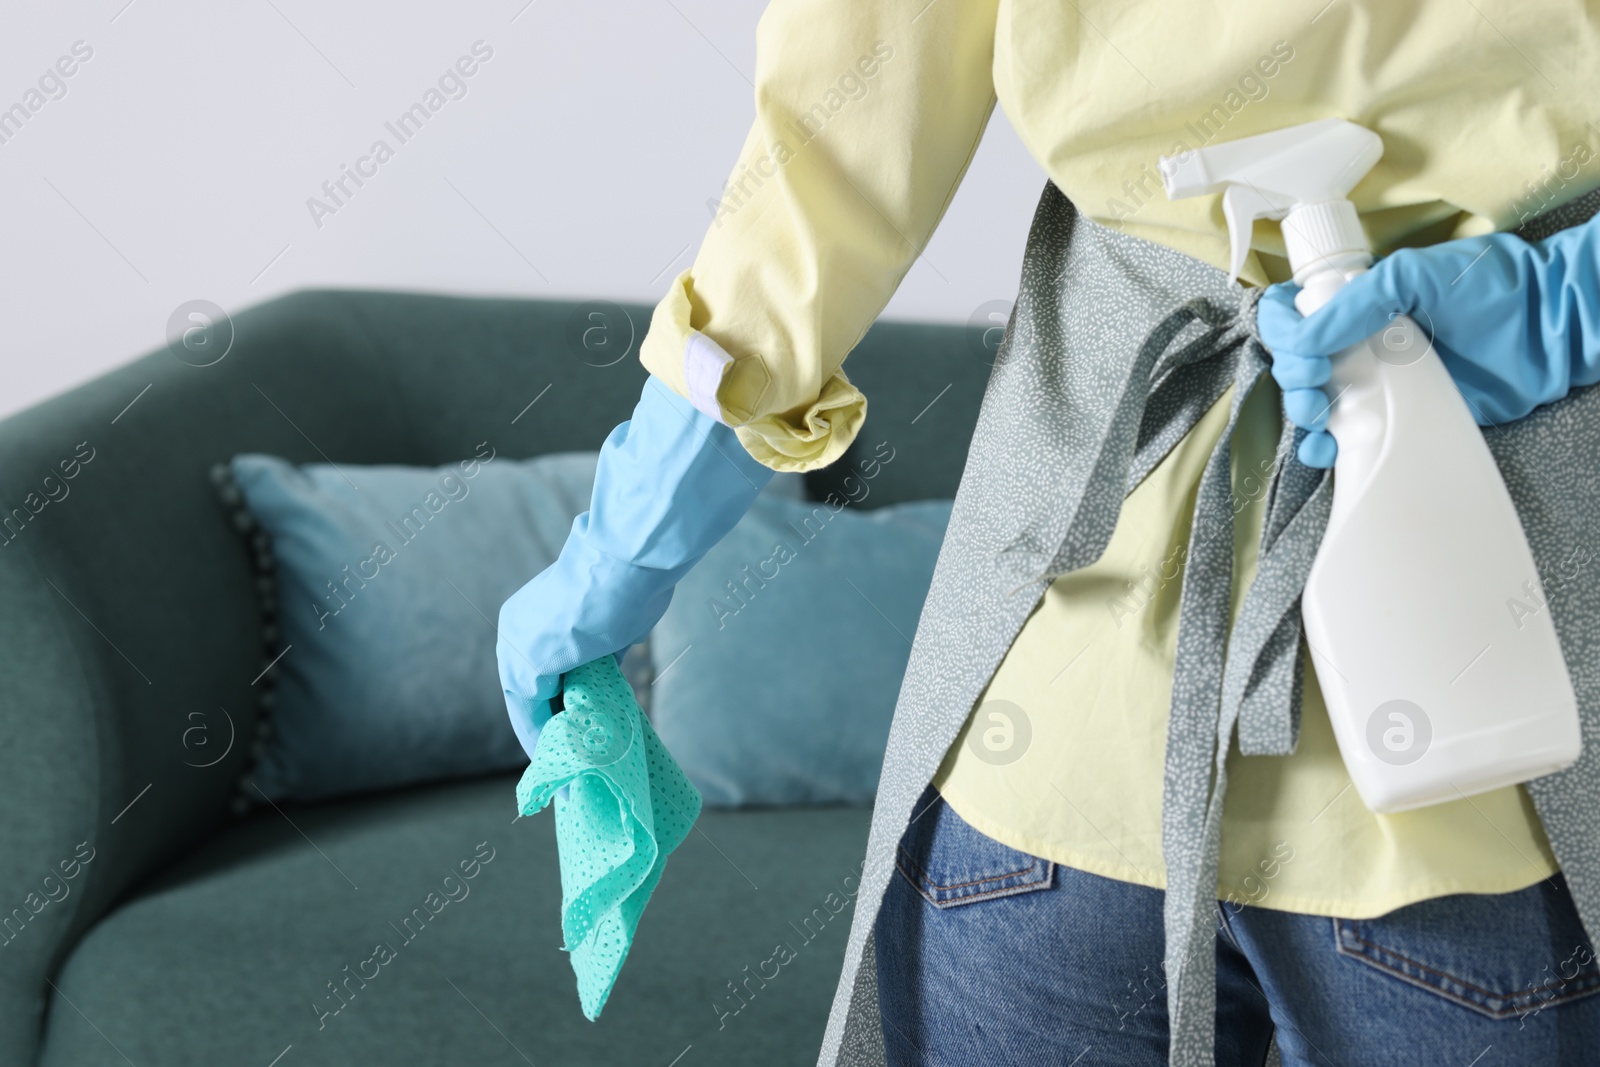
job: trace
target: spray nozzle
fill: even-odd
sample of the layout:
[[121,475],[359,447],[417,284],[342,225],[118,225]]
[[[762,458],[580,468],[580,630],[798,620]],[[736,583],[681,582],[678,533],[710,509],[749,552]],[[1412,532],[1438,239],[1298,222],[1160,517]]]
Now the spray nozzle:
[[1159,159],[1159,168],[1170,200],[1221,191],[1231,247],[1230,281],[1238,278],[1249,249],[1255,219],[1282,219],[1285,244],[1296,281],[1304,286],[1312,275],[1359,258],[1361,268],[1370,263],[1370,248],[1356,212],[1346,196],[1382,155],[1382,140],[1376,133],[1343,119],[1325,119]]

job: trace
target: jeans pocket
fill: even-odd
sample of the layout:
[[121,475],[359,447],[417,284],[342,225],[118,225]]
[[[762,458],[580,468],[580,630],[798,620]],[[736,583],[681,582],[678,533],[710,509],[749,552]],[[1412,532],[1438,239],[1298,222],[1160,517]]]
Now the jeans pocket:
[[1459,894],[1427,900],[1370,920],[1333,919],[1337,953],[1493,1019],[1523,1017],[1600,991],[1600,966],[1561,876],[1508,894]]
[[1013,848],[984,835],[965,822],[930,785],[915,808],[913,819],[903,834],[896,855],[896,869],[919,894],[936,907],[947,908],[1049,888],[1054,884],[1055,864]]

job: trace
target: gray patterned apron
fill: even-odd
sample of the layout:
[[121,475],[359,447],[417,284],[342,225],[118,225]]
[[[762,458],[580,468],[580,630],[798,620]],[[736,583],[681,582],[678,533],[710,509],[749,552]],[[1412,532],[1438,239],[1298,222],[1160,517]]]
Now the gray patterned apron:
[[[1229,445],[1241,406],[1270,363],[1254,324],[1259,290],[1233,286],[1223,272],[1182,253],[1085,220],[1053,184],[1047,185],[1031,226],[1016,307],[996,359],[896,707],[843,969],[818,1067],[876,1067],[885,1063],[871,932],[910,812],[1051,579],[1096,561],[1115,528],[1122,500],[1233,384],[1229,421],[1202,474],[1183,580],[1166,753],[1162,838],[1167,877],[1164,919],[1172,1065],[1212,1067],[1215,1001],[1215,896],[1227,751],[1234,732],[1245,755],[1288,755],[1297,744],[1302,677],[1299,598],[1329,514],[1332,476],[1299,464],[1292,454],[1303,432],[1286,423],[1266,501],[1257,572],[1231,631],[1228,627],[1233,545]],[[1592,570],[1600,528],[1600,390],[1589,388],[1485,434],[1526,529],[1581,707],[1585,748],[1576,766],[1527,786],[1591,940],[1600,932],[1600,584]],[[1600,208],[1598,190],[1526,224],[1518,232],[1532,241],[1589,218]]]

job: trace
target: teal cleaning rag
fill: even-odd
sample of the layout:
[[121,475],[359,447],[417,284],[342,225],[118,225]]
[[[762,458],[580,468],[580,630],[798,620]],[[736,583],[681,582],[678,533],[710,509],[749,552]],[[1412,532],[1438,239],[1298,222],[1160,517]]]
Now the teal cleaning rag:
[[613,656],[606,656],[568,672],[563,678],[563,711],[553,716],[541,730],[531,763],[516,787],[518,810],[526,817],[554,802],[561,882],[563,947],[570,954],[584,1016],[595,1021],[606,1002],[628,952],[645,905],[660,878],[668,855],[684,840],[701,810],[701,798],[643,715]]

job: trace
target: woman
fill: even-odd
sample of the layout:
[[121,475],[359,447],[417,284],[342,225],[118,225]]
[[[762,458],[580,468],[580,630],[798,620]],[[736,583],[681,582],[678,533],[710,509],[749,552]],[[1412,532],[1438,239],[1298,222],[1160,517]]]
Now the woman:
[[[640,356],[652,375],[634,417],[606,442],[592,510],[556,563],[505,604],[500,662],[510,713],[530,751],[562,672],[641,638],[663,611],[675,580],[735,523],[773,470],[810,470],[837,460],[862,427],[867,406],[841,365],[920,252],[957,187],[997,99],[1049,178],[1030,233],[1017,306],[993,373],[894,719],[852,933],[820,1064],[1263,1063],[1274,1037],[1286,1063],[1600,1063],[1600,974],[1588,931],[1600,923],[1600,793],[1596,746],[1564,774],[1397,816],[1371,814],[1350,789],[1298,631],[1298,605],[1271,611],[1250,590],[1304,579],[1331,493],[1326,358],[1402,310],[1428,314],[1439,350],[1467,398],[1511,425],[1490,433],[1534,546],[1588,727],[1600,725],[1592,582],[1547,579],[1600,512],[1588,496],[1600,455],[1580,434],[1600,423],[1592,390],[1522,418],[1600,377],[1600,193],[1599,27],[1581,3],[1497,4],[1164,5],[775,0],[758,29],[757,116],[698,256],[658,305]],[[1167,201],[1156,158],[1332,115],[1382,135],[1386,157],[1351,194],[1376,251],[1389,257],[1308,321],[1266,284],[1287,278],[1276,227],[1260,226],[1239,287],[1227,280],[1227,235],[1215,200]]]

